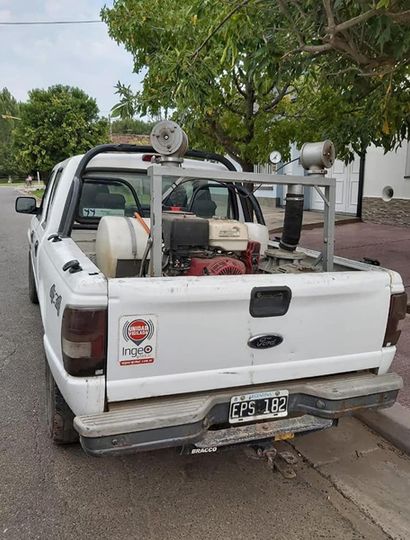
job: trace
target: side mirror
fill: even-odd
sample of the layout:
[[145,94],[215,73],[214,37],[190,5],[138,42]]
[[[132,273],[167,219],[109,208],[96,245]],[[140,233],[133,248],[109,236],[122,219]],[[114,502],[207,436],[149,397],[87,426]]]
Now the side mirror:
[[17,197],[15,203],[15,208],[16,212],[20,213],[31,214],[36,214],[38,213],[37,202],[35,198],[33,197],[28,197],[22,196],[24,197]]

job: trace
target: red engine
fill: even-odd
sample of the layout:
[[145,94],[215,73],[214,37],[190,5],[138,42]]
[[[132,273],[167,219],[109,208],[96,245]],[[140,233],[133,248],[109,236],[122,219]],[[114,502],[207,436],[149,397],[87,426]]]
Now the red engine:
[[200,276],[209,275],[213,276],[253,274],[259,272],[260,249],[261,245],[256,241],[246,241],[248,234],[246,225],[231,220],[205,219],[190,213],[173,211],[163,213],[163,251],[164,255],[163,274],[169,276]]
[[218,256],[210,259],[192,258],[190,267],[186,274],[192,276],[215,275],[240,275],[246,273],[246,268],[243,262],[234,258]]
[[259,264],[261,244],[255,241],[249,241],[248,243],[247,250],[243,252],[241,258],[244,262],[247,274],[252,274],[257,273]]

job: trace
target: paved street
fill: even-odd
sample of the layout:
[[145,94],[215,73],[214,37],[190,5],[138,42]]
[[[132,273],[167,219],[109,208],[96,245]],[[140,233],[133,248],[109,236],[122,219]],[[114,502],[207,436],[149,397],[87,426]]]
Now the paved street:
[[318,539],[406,539],[410,537],[410,516],[408,510],[410,491],[410,460],[354,419],[346,419],[335,429],[298,439],[294,445],[285,445],[298,459],[295,479],[287,480],[279,474],[270,472],[265,462],[253,460],[241,449],[214,455],[178,456],[172,449],[118,458],[97,459],[86,457],[78,446],[63,448],[54,447],[47,438],[44,407],[44,363],[42,347],[42,331],[38,308],[30,304],[27,297],[27,249],[26,230],[29,218],[14,213],[15,192],[12,188],[0,187],[0,490],[0,538],[17,540],[26,539],[166,539]]

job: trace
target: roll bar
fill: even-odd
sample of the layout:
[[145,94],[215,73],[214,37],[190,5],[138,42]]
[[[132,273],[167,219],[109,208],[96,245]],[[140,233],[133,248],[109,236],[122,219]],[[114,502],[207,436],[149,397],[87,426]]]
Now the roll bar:
[[[70,236],[75,217],[76,208],[81,191],[81,179],[88,165],[93,158],[100,154],[107,153],[148,153],[157,154],[152,146],[148,145],[116,144],[103,144],[95,147],[86,152],[81,159],[77,167],[62,216],[60,223],[58,234],[62,237]],[[195,150],[193,149],[186,152],[186,157],[200,159],[216,161],[222,164],[230,171],[235,171],[237,170],[233,163],[225,157],[217,153]]]

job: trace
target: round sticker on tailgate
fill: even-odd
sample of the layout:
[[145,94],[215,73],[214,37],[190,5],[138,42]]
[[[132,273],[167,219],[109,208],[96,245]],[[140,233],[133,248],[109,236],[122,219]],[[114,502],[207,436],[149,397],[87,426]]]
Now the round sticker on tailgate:
[[137,345],[141,344],[145,339],[149,339],[153,336],[154,332],[154,327],[152,321],[147,321],[143,319],[134,320],[124,327],[124,337],[129,339],[133,341]]

